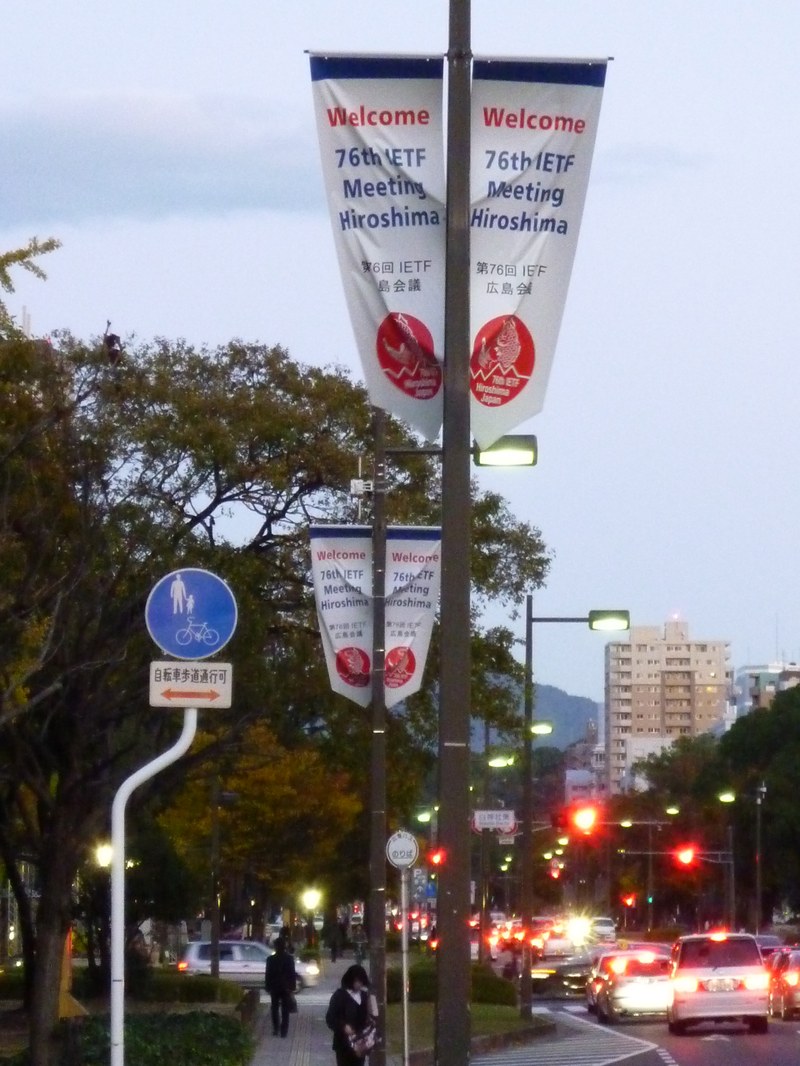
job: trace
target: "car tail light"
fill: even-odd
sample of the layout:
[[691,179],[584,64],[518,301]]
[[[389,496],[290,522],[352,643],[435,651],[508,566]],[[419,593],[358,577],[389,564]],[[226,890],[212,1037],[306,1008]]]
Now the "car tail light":
[[611,971],[618,975],[623,974],[627,967],[627,959],[623,958],[616,958],[611,961],[610,966]]
[[180,961],[177,965],[178,971],[183,972],[188,969],[188,963],[185,961]]
[[698,989],[699,983],[697,978],[689,976],[675,976],[672,981],[673,991],[681,993],[695,993]]
[[752,975],[746,976],[743,983],[746,989],[750,991],[756,991],[767,990],[769,983],[769,975],[765,972]]
[[796,971],[787,971],[784,975],[784,980],[786,984],[792,987],[796,987],[800,978],[800,974]]

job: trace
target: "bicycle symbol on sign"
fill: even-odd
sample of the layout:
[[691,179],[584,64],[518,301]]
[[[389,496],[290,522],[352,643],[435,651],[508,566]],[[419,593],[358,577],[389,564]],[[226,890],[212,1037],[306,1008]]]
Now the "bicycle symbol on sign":
[[209,627],[206,622],[198,623],[189,618],[186,627],[177,631],[175,637],[177,644],[184,646],[188,645],[193,640],[199,643],[204,643],[210,646],[219,643],[219,633],[215,630]]

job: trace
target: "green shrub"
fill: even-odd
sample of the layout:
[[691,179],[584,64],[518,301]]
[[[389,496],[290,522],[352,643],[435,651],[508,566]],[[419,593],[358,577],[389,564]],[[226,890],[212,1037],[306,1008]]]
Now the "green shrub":
[[[167,1060],[170,1066],[246,1066],[253,1053],[252,1037],[238,1020],[209,1012],[195,1011],[184,1014],[170,1014],[134,1015],[127,1018],[125,1024],[125,1052],[126,1066],[162,1066]],[[64,1039],[58,1066],[107,1066],[110,1056],[110,1021],[108,1017],[88,1017],[77,1022],[62,1023],[61,1032]],[[24,1052],[6,1061],[11,1066],[28,1066],[29,1054]],[[66,1040],[68,1031],[73,1039]]]
[[0,999],[5,1000],[18,1000],[23,998],[24,980],[24,972],[22,968],[15,968],[10,970],[0,973]]
[[[497,975],[489,965],[473,964],[471,972],[471,1002],[514,1006],[516,1002],[516,989],[514,983]],[[436,963],[434,958],[426,958],[414,963],[409,969],[409,1002],[434,1002],[436,997]],[[398,1003],[402,997],[402,971],[394,967],[387,971],[387,1003]]]
[[516,1006],[516,988],[514,983],[497,975],[489,964],[477,964],[472,966],[471,985],[471,1002],[478,1003],[512,1006]]
[[172,970],[152,970],[147,981],[138,992],[137,997],[149,1002],[204,1003],[239,1003],[243,994],[241,987],[234,982],[221,980],[205,975],[185,975]]

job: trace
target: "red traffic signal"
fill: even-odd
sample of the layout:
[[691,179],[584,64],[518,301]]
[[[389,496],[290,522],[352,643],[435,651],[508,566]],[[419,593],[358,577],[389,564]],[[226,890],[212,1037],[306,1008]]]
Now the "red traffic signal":
[[695,865],[697,858],[697,849],[695,845],[689,844],[677,848],[674,852],[675,859],[678,864],[687,867]]
[[621,901],[623,905],[628,908],[633,908],[636,906],[637,898],[636,893],[630,893],[621,895]]
[[435,867],[439,867],[444,864],[445,858],[445,852],[443,848],[435,848],[428,853],[428,860],[429,864]]
[[598,807],[594,805],[582,805],[574,809],[571,813],[571,821],[573,826],[579,831],[586,835],[590,834],[594,829],[598,822],[600,812]]

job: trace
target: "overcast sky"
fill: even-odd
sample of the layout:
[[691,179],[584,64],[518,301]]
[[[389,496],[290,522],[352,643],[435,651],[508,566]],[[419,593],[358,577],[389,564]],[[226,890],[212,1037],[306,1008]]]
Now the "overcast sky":
[[[612,57],[576,261],[544,412],[522,428],[539,436],[540,464],[533,472],[483,473],[484,484],[507,495],[516,515],[539,526],[556,555],[548,585],[536,598],[536,614],[577,615],[593,607],[629,607],[635,624],[661,625],[674,614],[689,621],[692,637],[730,640],[733,665],[800,658],[796,478],[799,449],[797,250],[800,246],[797,56],[800,43],[800,7],[795,0],[503,0],[472,0],[472,38],[475,55]],[[360,377],[325,205],[305,49],[386,53],[447,51],[447,0],[302,1],[209,0],[3,0],[0,48],[0,249],[14,247],[35,235],[60,237],[65,247],[49,258],[46,284],[22,276],[8,306],[18,315],[27,306],[36,334],[65,326],[83,338],[102,333],[108,318],[121,335],[182,337],[215,345],[236,336],[284,345],[301,362],[346,364]],[[603,698],[603,638],[578,626],[540,625],[534,630],[537,677],[574,693]]]

